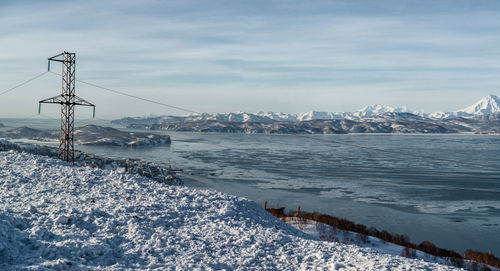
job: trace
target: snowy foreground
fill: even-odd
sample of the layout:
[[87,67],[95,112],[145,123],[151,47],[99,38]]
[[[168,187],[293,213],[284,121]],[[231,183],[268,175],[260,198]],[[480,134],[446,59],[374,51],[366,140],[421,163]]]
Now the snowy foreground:
[[46,157],[11,151],[0,153],[0,269],[42,269],[105,270],[134,268],[145,269],[167,269],[246,270],[250,269],[271,270],[453,270],[453,267],[380,253],[373,249],[332,242],[325,242],[295,229],[269,214],[258,205],[250,201],[216,192],[164,185],[145,178],[118,172],[91,168],[72,167],[62,162]]

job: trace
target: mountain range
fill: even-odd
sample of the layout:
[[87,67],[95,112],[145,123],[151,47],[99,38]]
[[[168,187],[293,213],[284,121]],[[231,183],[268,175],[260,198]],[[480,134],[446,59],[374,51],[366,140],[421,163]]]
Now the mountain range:
[[410,113],[419,116],[435,119],[443,119],[459,117],[471,117],[481,115],[496,113],[500,113],[500,98],[491,94],[466,108],[450,112],[438,112],[427,114],[420,110],[411,111],[405,106],[400,107],[378,104],[364,107],[354,112],[335,112],[313,111],[297,114],[292,114],[269,112],[261,112],[253,113],[241,112],[219,113],[197,113],[181,116],[176,116],[168,115],[164,116],[142,117],[129,117],[112,121],[116,124],[123,124],[127,125],[132,123],[151,124],[191,121],[207,121],[212,120],[224,122],[262,122],[289,121],[293,122],[320,119],[344,119],[355,120],[387,113]]
[[197,113],[181,116],[128,117],[112,121],[112,123],[138,129],[182,131],[215,132],[252,133],[321,133],[325,134],[336,133],[454,133],[462,132],[497,133],[500,129],[500,98],[494,95],[489,95],[472,105],[463,109],[450,112],[438,112],[430,114],[425,114],[421,111],[412,111],[405,107],[395,107],[379,104],[365,107],[355,112],[328,112],[314,111],[298,114],[291,114],[268,112],[247,113],[243,112],[219,113]]

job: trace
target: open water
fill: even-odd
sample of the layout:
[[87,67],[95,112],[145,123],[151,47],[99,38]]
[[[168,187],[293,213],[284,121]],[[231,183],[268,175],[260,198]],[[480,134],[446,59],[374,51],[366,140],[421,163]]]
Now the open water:
[[[427,239],[439,246],[463,252],[467,248],[500,255],[500,135],[379,135],[369,134],[347,135],[282,135],[212,134],[168,132],[173,140],[171,146],[133,148],[77,146],[79,150],[115,158],[137,158],[184,169],[187,177],[186,184],[191,187],[216,190],[250,199],[262,204],[268,200],[268,207],[286,207],[290,210],[295,210],[299,204],[303,210],[330,214],[381,229],[408,235],[415,244]],[[57,121],[24,120],[29,127],[57,127]],[[19,126],[20,121],[0,120],[7,126]]]

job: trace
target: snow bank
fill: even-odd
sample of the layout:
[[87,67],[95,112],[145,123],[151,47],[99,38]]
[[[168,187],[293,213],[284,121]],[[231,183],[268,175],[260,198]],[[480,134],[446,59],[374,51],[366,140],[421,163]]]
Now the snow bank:
[[130,268],[151,269],[169,269],[246,270],[250,269],[269,270],[305,270],[316,269],[372,270],[452,270],[452,267],[379,253],[372,249],[333,242],[324,242],[297,230],[272,216],[254,203],[247,200],[215,192],[163,185],[145,178],[117,172],[91,168],[72,167],[51,158],[10,151],[0,153],[0,269],[31,269],[118,270]]

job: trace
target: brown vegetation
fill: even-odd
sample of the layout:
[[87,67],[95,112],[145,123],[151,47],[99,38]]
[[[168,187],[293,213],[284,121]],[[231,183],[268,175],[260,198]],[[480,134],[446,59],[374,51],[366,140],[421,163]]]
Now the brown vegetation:
[[467,250],[465,253],[465,259],[474,261],[484,263],[497,268],[500,268],[500,259],[496,257],[492,254],[477,252],[478,251]]
[[432,243],[428,241],[424,241],[418,245],[411,243],[408,236],[395,233],[390,233],[385,230],[380,231],[375,228],[355,223],[346,219],[318,213],[296,212],[285,213],[284,208],[271,208],[266,210],[275,216],[280,218],[287,217],[298,217],[307,220],[311,220],[329,225],[335,228],[347,231],[358,233],[359,238],[365,239],[369,236],[373,236],[382,240],[388,242],[403,246],[406,250],[403,251],[403,256],[414,257],[416,249],[431,255],[448,259],[450,263],[458,267],[468,267],[472,270],[490,270],[487,266],[478,267],[473,263],[464,266],[464,260],[470,260],[485,264],[498,268],[500,268],[500,260],[491,254],[467,250],[464,256],[454,251],[437,247]]

